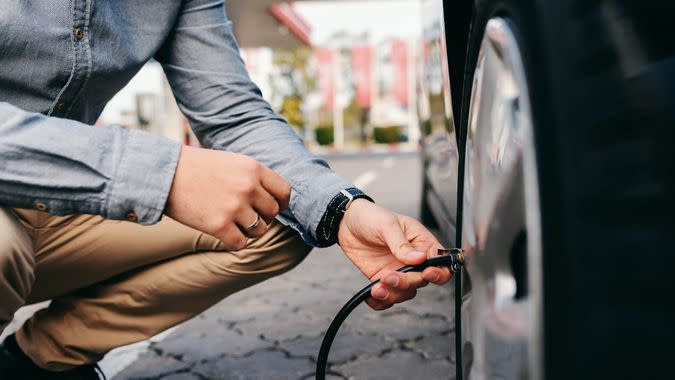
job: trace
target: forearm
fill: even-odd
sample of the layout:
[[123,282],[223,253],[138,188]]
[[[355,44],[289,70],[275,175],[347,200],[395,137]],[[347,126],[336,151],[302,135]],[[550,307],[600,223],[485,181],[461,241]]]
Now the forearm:
[[320,220],[331,198],[342,190],[351,186],[347,181],[331,171],[326,163],[310,154],[300,139],[282,118],[273,111],[247,73],[221,2],[213,2],[206,6],[198,2],[186,1],[174,31],[157,54],[156,59],[161,62],[179,105],[200,141],[206,147],[227,150],[252,157],[271,168],[285,178],[293,186],[289,210],[281,216],[282,221],[296,228],[308,243],[317,245],[316,232]]
[[170,79],[177,74],[180,78],[173,81],[182,81],[194,76],[188,83],[194,83],[207,76],[212,80],[217,80],[219,75],[223,76],[222,81],[230,85],[204,88],[199,94],[191,94],[205,100],[198,103],[198,107],[189,107],[195,99],[183,99],[189,91],[179,91],[175,92],[184,113],[190,120],[194,132],[205,147],[230,151],[252,157],[272,169],[287,180],[291,185],[292,189],[289,209],[279,217],[282,221],[292,226],[302,234],[307,243],[319,246],[323,245],[317,235],[317,229],[322,216],[330,200],[343,189],[353,187],[350,183],[332,171],[326,162],[310,153],[304,144],[283,118],[276,114],[262,97],[257,87],[244,72],[223,74],[177,71],[172,66],[166,69]]
[[172,180],[180,149],[179,144],[167,139],[150,135],[141,131],[129,130],[114,126],[100,128],[65,119],[55,118],[24,111],[7,103],[0,103],[0,204],[7,207],[33,208],[37,205],[45,205],[47,211],[60,215],[78,213],[97,214],[112,219],[125,219],[130,212],[134,212],[139,222],[145,224],[154,223],[160,218]]

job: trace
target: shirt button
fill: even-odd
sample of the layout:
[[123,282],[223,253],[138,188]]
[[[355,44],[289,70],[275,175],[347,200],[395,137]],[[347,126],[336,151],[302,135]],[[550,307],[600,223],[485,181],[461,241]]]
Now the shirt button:
[[56,109],[57,111],[61,111],[63,110],[65,106],[65,102],[61,101],[56,104]]
[[74,29],[74,35],[75,37],[78,41],[83,39],[84,35],[84,31],[83,28],[79,27],[78,27]]
[[48,210],[48,207],[44,202],[38,201],[36,202],[35,202],[34,206],[36,210],[44,212]]
[[137,216],[135,212],[133,211],[127,212],[126,219],[131,222],[136,222],[137,220]]

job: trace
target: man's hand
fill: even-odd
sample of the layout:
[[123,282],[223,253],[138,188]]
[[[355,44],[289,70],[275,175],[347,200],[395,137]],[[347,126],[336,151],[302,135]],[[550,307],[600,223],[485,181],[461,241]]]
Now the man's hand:
[[[246,237],[258,237],[265,233],[268,224],[275,218],[278,213],[288,207],[291,189],[287,181],[258,161],[243,155],[221,151],[187,147],[183,147],[167,202],[166,214],[184,224],[214,236],[222,241],[228,249],[235,250],[243,248],[246,243]],[[256,213],[260,216],[258,226],[249,232],[245,229],[256,220]]]
[[406,265],[416,265],[423,262],[429,257],[433,257],[441,246],[431,233],[420,223],[414,219],[406,216],[395,214],[373,203],[363,199],[357,199],[351,205],[342,219],[338,233],[338,242],[348,257],[371,281],[381,278],[381,282],[372,288],[371,297],[366,302],[374,310],[383,310],[397,303],[412,299],[416,294],[416,290],[430,282],[441,285],[447,282],[451,275],[449,269],[431,267],[426,269],[421,273],[399,273],[394,270]]

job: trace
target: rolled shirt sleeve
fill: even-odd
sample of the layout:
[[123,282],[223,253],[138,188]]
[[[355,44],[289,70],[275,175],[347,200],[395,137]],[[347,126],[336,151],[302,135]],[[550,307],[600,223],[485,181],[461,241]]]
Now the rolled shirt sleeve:
[[189,120],[191,127],[203,146],[210,148],[221,149],[251,156],[274,170],[290,183],[292,190],[289,208],[278,219],[298,230],[307,243],[317,245],[316,233],[320,220],[330,201],[340,190],[352,187],[350,183],[332,171],[326,162],[311,154],[285,120],[273,111],[249,76],[242,60],[229,22],[226,18],[223,1],[186,1],[172,33],[155,57],[163,66],[180,108]]
[[173,178],[181,147],[179,143],[166,138],[149,134],[142,131],[125,129],[118,126],[94,127],[75,121],[27,112],[7,103],[0,102],[0,205],[10,207],[43,209],[57,215],[74,214],[96,214],[111,219],[131,219],[142,224],[151,224],[160,220]]

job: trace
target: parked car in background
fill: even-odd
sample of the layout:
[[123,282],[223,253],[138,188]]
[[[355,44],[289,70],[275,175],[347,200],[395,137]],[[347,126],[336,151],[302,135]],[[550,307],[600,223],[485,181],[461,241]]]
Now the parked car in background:
[[423,175],[422,220],[428,225],[437,227],[447,246],[462,246],[467,254],[463,309],[462,375],[469,379],[648,379],[669,377],[675,355],[675,217],[675,159],[670,148],[675,140],[675,45],[672,2],[613,0],[600,1],[582,0],[535,1],[531,0],[424,0],[423,5],[423,37],[419,68],[418,107]]

